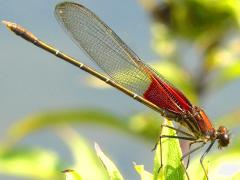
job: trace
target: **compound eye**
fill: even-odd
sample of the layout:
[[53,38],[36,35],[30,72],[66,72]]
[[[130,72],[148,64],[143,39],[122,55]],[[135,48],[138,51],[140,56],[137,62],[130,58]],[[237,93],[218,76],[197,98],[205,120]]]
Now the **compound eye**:
[[220,133],[219,138],[218,145],[219,143],[219,148],[226,147],[229,143],[230,139],[229,141],[229,135],[227,134],[221,134]]

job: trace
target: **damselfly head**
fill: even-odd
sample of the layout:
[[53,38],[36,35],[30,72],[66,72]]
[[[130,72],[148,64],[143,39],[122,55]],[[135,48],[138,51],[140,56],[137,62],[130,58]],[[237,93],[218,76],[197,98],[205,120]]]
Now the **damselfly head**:
[[220,126],[217,131],[218,147],[220,149],[223,147],[225,147],[229,144],[230,140],[230,135],[227,129],[228,128],[223,127],[225,126]]

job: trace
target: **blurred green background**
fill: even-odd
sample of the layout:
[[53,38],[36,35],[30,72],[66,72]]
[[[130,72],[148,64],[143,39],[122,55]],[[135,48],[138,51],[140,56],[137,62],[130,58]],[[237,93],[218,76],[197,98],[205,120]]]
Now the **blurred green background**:
[[[0,179],[65,179],[60,170],[72,168],[79,171],[82,177],[92,179],[96,177],[103,179],[107,176],[94,152],[94,142],[98,143],[103,150],[113,161],[126,179],[140,179],[134,169],[132,162],[143,164],[148,171],[152,172],[154,154],[151,150],[157,138],[162,119],[158,114],[111,88],[90,77],[85,73],[78,70],[9,33],[3,24],[0,29],[0,45],[1,49],[0,62],[1,103],[0,122],[1,147],[0,152]],[[239,95],[240,85],[240,38],[239,34],[240,20],[240,2],[236,0],[209,1],[205,0],[185,0],[177,1],[167,0],[159,2],[152,0],[126,1],[115,1],[105,0],[97,1],[75,1],[81,3],[91,9],[103,20],[146,62],[152,65],[171,82],[184,92],[192,102],[204,108],[216,127],[223,125],[230,129],[232,139],[229,147],[219,151],[215,145],[206,161],[210,177],[216,177],[224,179],[233,179],[240,175],[239,131],[240,99]],[[55,19],[53,13],[55,5],[62,1],[52,0],[33,1],[27,0],[22,1],[10,0],[0,2],[0,15],[1,19],[12,21],[20,24],[32,31],[35,35],[85,63],[99,70],[74,44],[61,29]],[[195,155],[190,166],[190,171],[195,172],[199,163],[198,156],[203,150]]]

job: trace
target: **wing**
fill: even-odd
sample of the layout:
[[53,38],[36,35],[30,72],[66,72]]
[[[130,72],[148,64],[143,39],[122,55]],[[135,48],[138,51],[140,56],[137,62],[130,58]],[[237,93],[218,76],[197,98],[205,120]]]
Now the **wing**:
[[55,9],[55,14],[57,19],[64,28],[67,33],[72,37],[76,44],[82,48],[98,65],[103,70],[116,82],[124,87],[145,98],[162,108],[168,110],[175,112],[180,112],[181,108],[176,100],[171,96],[170,92],[172,88],[168,88],[170,85],[164,81],[150,68],[141,61],[138,57],[113,31],[92,12],[85,7],[79,4],[68,2],[64,2],[57,5]]

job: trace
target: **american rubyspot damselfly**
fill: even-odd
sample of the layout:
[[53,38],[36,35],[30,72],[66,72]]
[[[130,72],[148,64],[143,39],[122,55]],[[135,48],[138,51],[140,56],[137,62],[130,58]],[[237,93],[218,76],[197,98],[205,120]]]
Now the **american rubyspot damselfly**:
[[[170,120],[173,120],[186,128],[188,132],[183,131],[179,129],[165,125],[161,125],[161,128],[171,128],[184,136],[171,136],[161,135],[159,143],[162,144],[162,138],[176,138],[190,141],[189,152],[183,155],[182,159],[188,156],[187,166],[188,168],[190,154],[201,148],[208,143],[210,143],[206,150],[200,158],[200,162],[207,178],[207,173],[203,165],[203,159],[212,147],[216,140],[218,140],[218,148],[228,146],[230,139],[228,131],[223,125],[216,129],[214,128],[211,122],[205,113],[200,107],[192,105],[183,93],[171,84],[152,68],[144,63],[111,29],[92,12],[88,9],[80,4],[69,2],[64,2],[57,5],[55,9],[55,14],[58,21],[78,45],[105,71],[108,76],[103,75],[53,47],[40,40],[29,31],[22,27],[14,23],[3,21],[4,24],[12,31],[26,40],[66,61],[103,81],[151,108]],[[191,145],[195,143],[200,143],[200,145],[191,150]],[[160,149],[161,157],[161,169],[162,165],[162,149]]]

